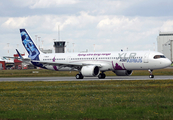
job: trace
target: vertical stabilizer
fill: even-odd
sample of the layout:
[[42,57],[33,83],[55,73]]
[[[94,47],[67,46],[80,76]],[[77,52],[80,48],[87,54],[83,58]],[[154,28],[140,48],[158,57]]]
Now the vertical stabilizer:
[[29,55],[28,57],[32,59],[30,60],[39,60],[39,56],[41,53],[41,52],[36,46],[29,35],[25,29],[20,29],[20,31],[22,42],[25,48]]

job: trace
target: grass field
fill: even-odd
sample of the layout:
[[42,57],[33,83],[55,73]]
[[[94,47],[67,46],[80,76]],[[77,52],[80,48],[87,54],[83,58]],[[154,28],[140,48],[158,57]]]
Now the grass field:
[[[54,71],[42,69],[33,69],[31,70],[1,70],[0,73],[0,77],[44,77],[53,76],[51,77],[56,76],[74,76],[79,72],[75,71]],[[162,69],[158,70],[154,70],[153,73],[155,75],[173,75],[173,69]],[[134,75],[135,76],[149,75],[149,72],[146,70],[134,70],[132,76]],[[111,71],[107,72],[105,72],[106,76],[115,76],[116,74]],[[32,73],[34,72],[39,72],[37,73]]]
[[134,81],[87,81],[55,82],[0,82],[0,119],[7,120],[7,119],[20,120],[24,119],[31,120],[39,119],[41,120],[46,119],[50,120],[63,119],[79,119],[83,120],[112,119],[122,120],[126,119],[131,120],[169,120],[173,119],[173,80],[152,80],[144,81],[146,80],[138,80]]

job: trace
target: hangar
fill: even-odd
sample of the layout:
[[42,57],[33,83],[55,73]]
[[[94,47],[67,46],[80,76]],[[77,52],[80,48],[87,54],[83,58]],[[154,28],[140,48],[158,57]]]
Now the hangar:
[[157,48],[158,52],[161,52],[162,53],[169,59],[173,62],[173,32],[159,32],[159,36],[157,38]]

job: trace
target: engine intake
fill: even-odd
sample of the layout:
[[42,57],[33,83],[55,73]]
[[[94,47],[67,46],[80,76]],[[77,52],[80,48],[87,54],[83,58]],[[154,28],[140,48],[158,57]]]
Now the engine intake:
[[94,66],[90,65],[91,66],[83,66],[81,70],[81,74],[86,77],[88,77],[97,76],[99,73],[99,67],[98,66]]
[[114,70],[116,71],[112,71],[118,76],[130,76],[131,75],[133,71],[131,70]]

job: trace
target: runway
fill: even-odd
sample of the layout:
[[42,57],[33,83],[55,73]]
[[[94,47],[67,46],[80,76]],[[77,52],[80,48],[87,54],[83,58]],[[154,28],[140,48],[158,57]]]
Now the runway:
[[17,78],[0,78],[0,82],[11,81],[94,81],[109,80],[173,80],[173,76],[156,76],[153,78],[149,78],[149,76],[108,76],[104,79],[99,79],[96,77],[86,77],[83,79],[77,79],[74,77],[33,77]]

